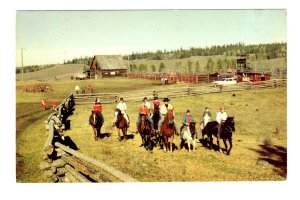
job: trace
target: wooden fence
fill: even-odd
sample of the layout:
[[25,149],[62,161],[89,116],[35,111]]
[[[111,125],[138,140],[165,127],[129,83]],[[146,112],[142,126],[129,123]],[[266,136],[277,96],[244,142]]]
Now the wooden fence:
[[74,96],[71,93],[60,105],[56,107],[56,111],[49,116],[46,122],[46,141],[43,148],[43,160],[40,165],[40,169],[44,171],[46,177],[52,182],[112,182],[112,180],[115,182],[137,182],[137,180],[111,167],[106,165],[100,161],[77,151],[67,146],[67,143],[64,136],[64,133],[67,129],[67,119],[73,112],[75,104]]
[[206,83],[210,82],[213,78],[208,74],[204,74],[186,75],[174,75],[159,73],[158,74],[150,73],[149,74],[145,73],[137,74],[133,73],[129,73],[128,75],[127,73],[127,78],[139,78],[151,80],[161,80],[162,78],[166,78],[168,81],[168,83],[187,82],[185,83],[197,83],[195,84],[202,83]]
[[165,97],[174,98],[182,97],[187,96],[192,96],[206,94],[224,92],[231,92],[252,89],[283,87],[286,87],[287,83],[287,79],[272,79],[274,80],[251,82],[241,82],[235,85],[226,86],[220,87],[215,87],[212,85],[197,85],[186,87],[182,87],[170,88],[158,90],[140,90],[127,92],[115,93],[105,93],[83,94],[73,94],[77,104],[93,104],[96,97],[99,97],[102,103],[102,104],[106,104],[115,103],[119,100],[120,97],[123,97],[126,102],[139,102],[143,97],[147,97],[149,99],[153,99],[155,95],[161,99]]

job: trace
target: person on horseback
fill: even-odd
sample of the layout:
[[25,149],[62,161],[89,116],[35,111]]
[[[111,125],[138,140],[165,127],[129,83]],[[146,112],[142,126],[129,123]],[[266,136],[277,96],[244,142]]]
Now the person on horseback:
[[[171,101],[170,100],[169,98],[165,98],[163,99],[164,105],[163,103],[160,107],[160,116],[161,114],[160,119],[158,125],[158,129],[160,130],[162,123],[164,120],[165,115],[166,115],[168,110],[173,110],[173,116],[174,114],[173,106],[167,102]],[[178,135],[179,135],[177,123],[176,122],[174,118],[174,124],[177,136]]]
[[[183,135],[185,130],[187,129],[189,133],[190,131],[189,126],[191,122],[195,122],[194,118],[193,117],[190,113],[190,110],[188,110],[187,109],[186,114],[183,118],[183,126],[181,128],[181,139],[183,139]],[[196,135],[196,139],[198,139],[198,134],[196,130],[195,129]]]
[[206,124],[205,123],[205,117],[207,117],[211,120],[208,121],[211,121],[212,116],[210,112],[208,107],[205,107],[205,111],[203,112],[201,121],[201,125],[200,125],[202,129],[204,128]]
[[216,115],[216,121],[218,122],[217,129],[218,127],[217,140],[218,142],[220,138],[221,128],[223,124],[226,120],[228,116],[226,112],[225,113],[225,109],[224,106],[220,106],[220,110]]
[[[127,122],[129,128],[129,124],[130,122],[128,116],[126,113],[127,107],[126,103],[125,103],[123,98],[120,98],[119,103],[117,105],[117,109],[119,109],[123,115]],[[112,127],[114,127],[116,122],[117,122],[117,118],[118,112],[115,112],[114,115],[114,119]]]
[[160,106],[160,100],[159,102],[157,95],[156,97],[155,95],[154,100],[152,104],[154,110],[155,105],[156,106]]
[[95,104],[93,106],[92,110],[95,111],[96,111],[101,113],[103,109],[102,108],[101,101],[100,103],[100,99],[98,96],[95,100]]
[[147,97],[145,97],[143,98],[143,102],[140,106],[138,112],[138,117],[136,123],[136,131],[137,129],[136,133],[138,133],[138,126],[140,125],[141,121],[141,114],[145,115],[150,122],[151,123],[151,127],[152,131],[154,130],[153,125],[154,127],[153,121],[151,117],[150,107],[150,103],[147,101]]

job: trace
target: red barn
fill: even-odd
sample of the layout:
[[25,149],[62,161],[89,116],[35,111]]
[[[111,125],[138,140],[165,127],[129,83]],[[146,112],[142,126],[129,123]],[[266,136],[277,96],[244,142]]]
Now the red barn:
[[271,75],[269,73],[259,72],[250,71],[246,72],[245,71],[243,72],[237,72],[238,80],[238,82],[249,81],[253,82],[260,81],[265,81],[270,80]]

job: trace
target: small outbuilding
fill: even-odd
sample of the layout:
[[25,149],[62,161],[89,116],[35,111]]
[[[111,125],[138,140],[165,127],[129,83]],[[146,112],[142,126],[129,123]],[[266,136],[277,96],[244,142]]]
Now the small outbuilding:
[[91,79],[93,79],[105,77],[113,77],[120,76],[125,77],[127,74],[127,68],[124,61],[122,56],[120,55],[95,55],[90,66],[90,68],[87,72],[87,76]]
[[269,73],[254,71],[250,70],[252,71],[239,71],[237,72],[238,82],[251,81],[249,82],[265,81],[270,80],[271,76]]

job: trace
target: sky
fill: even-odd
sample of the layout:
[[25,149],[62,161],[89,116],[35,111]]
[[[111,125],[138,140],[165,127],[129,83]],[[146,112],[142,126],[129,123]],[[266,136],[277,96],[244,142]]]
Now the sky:
[[126,10],[70,11],[16,11],[16,65],[20,67],[22,64],[21,49],[23,49],[23,66],[38,64],[53,64],[60,63],[78,57],[92,56],[98,54],[120,54],[125,55],[134,52],[141,52],[161,50],[173,50],[181,48],[200,47],[237,43],[242,42],[246,44],[253,44],[277,42],[287,42],[287,9],[233,9],[229,10],[221,9],[205,10],[197,9],[193,10],[167,9],[157,9],[155,10]]

